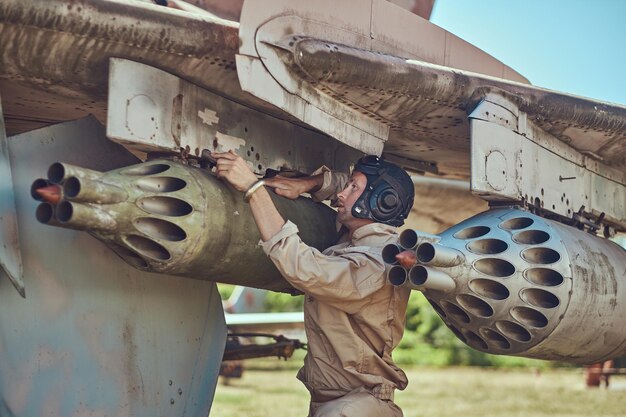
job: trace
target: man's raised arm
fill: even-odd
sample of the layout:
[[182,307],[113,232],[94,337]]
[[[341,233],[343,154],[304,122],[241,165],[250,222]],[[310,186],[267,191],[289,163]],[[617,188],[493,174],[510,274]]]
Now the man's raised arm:
[[264,180],[266,185],[273,188],[276,194],[287,198],[294,199],[303,193],[309,193],[315,201],[331,200],[334,206],[336,199],[336,195],[344,189],[349,179],[349,175],[341,172],[332,172],[327,167],[323,166],[307,177],[291,178],[283,177],[279,175]]

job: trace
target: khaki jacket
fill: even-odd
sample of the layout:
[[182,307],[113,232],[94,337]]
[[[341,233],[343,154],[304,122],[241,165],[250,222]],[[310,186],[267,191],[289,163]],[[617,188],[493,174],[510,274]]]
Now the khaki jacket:
[[[390,285],[386,280],[385,269],[381,254],[382,247],[398,239],[394,227],[376,223],[366,225],[355,231],[351,241],[338,244],[321,252],[303,243],[299,238],[297,226],[288,221],[277,234],[261,245],[285,278],[296,288],[305,293],[304,311],[308,350],[304,365],[297,376],[311,392],[311,401],[323,402],[338,398],[355,390],[364,388],[380,399],[393,399],[394,388],[403,389],[408,385],[406,375],[392,360],[391,354],[402,338],[407,304],[410,290]],[[315,197],[331,198],[335,193],[329,193],[329,187],[337,191],[345,182],[345,178],[332,178],[327,172],[328,179]]]

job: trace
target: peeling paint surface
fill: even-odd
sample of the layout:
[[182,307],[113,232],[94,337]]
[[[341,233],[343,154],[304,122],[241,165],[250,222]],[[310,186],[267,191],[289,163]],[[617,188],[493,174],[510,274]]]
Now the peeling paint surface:
[[219,117],[217,117],[216,112],[207,108],[203,109],[205,110],[199,111],[198,112],[198,117],[200,117],[203,123],[209,126],[216,124],[219,122]]
[[244,139],[217,132],[216,137],[218,141],[218,150],[223,151],[233,150],[237,150],[243,147],[245,147],[246,143]]

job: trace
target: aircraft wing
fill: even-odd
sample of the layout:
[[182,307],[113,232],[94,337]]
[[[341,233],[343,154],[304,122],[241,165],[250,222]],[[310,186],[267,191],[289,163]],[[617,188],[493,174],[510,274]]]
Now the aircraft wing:
[[143,63],[167,71],[210,91],[217,91],[220,95],[273,114],[278,112],[265,102],[241,91],[235,68],[235,55],[238,49],[238,23],[206,14],[193,13],[139,1],[89,0],[76,4],[60,0],[35,0],[29,1],[8,0],[0,2],[0,87],[2,94],[8,136],[56,123],[81,118],[93,113],[102,124],[106,122],[109,68],[109,58],[116,57]]
[[[298,73],[310,87],[334,100],[335,106],[355,109],[363,115],[361,119],[374,120],[387,127],[378,138],[385,142],[384,151],[387,155],[402,156],[423,165],[425,171],[433,171],[444,175],[469,176],[469,145],[470,131],[468,115],[488,93],[493,92],[514,103],[538,127],[579,152],[618,170],[626,169],[626,107],[549,90],[495,77],[333,43],[323,39],[307,38],[292,42],[278,43],[274,46],[281,49],[277,58],[288,65],[289,75],[296,77]],[[512,128],[519,131],[523,129],[516,114],[511,114],[511,120],[503,120],[504,124],[516,124]],[[356,125],[366,126],[366,121],[357,119]]]
[[[259,4],[244,3],[240,24],[241,47],[237,56],[237,69],[242,88],[342,142],[365,152],[384,153],[387,158],[409,169],[451,177],[470,179],[473,192],[488,200],[530,204],[564,218],[579,216],[606,221],[617,230],[626,230],[626,107],[532,86],[521,76],[483,52],[465,44],[440,28],[385,1],[375,1],[358,16],[330,1],[317,2],[313,5],[299,4],[297,9],[278,0]],[[508,134],[508,142],[494,139]],[[542,167],[542,176],[536,174],[538,165]]]

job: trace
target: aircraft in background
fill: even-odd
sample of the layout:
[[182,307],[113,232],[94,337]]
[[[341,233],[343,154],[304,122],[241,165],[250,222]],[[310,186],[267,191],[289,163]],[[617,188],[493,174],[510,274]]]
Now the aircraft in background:
[[296,349],[306,349],[306,344],[299,339],[304,337],[304,316],[302,311],[286,312],[268,312],[266,304],[268,291],[249,287],[236,286],[229,297],[223,303],[228,334],[223,361],[220,371],[220,376],[227,378],[238,378],[242,377],[244,369],[243,359],[266,357],[273,357],[286,360],[291,358]]
[[[384,250],[391,283],[421,290],[447,325],[467,345],[485,352],[581,363],[597,362],[626,353],[626,334],[620,318],[626,314],[625,250],[606,239],[626,230],[626,107],[531,86],[523,76],[472,45],[411,12],[385,0],[244,2],[240,12],[236,3],[198,0],[191,5],[178,0],[165,7],[144,1],[100,0],[1,0],[0,5],[0,110],[7,135],[0,137],[0,266],[0,414],[9,416],[58,415],[208,415],[226,344],[227,326],[215,281],[290,293],[295,292],[259,249],[257,229],[242,198],[211,175],[209,151],[236,150],[259,175],[304,175],[323,165],[344,172],[362,154],[377,154],[422,176],[424,190],[453,179],[467,182],[474,197],[450,199],[451,191],[430,198],[435,227],[445,225],[465,199],[481,199],[470,209],[489,209],[436,235],[406,229],[396,246]],[[275,200],[281,212],[299,226],[302,238],[314,247],[325,248],[337,238],[333,210],[304,198],[295,201]],[[394,251],[413,250],[418,262],[409,270],[394,264]],[[427,17],[433,2],[425,2]]]

